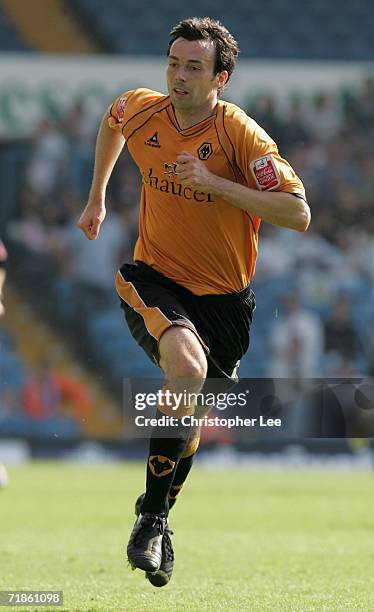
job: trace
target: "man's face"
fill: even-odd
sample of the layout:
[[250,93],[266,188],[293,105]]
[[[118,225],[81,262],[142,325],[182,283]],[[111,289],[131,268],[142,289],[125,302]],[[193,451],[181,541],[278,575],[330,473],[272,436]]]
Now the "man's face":
[[222,86],[227,79],[227,71],[214,76],[215,54],[214,42],[205,40],[189,41],[179,37],[171,46],[168,59],[167,80],[168,89],[171,100],[176,110],[185,111],[193,111],[208,105],[216,99],[218,87]]

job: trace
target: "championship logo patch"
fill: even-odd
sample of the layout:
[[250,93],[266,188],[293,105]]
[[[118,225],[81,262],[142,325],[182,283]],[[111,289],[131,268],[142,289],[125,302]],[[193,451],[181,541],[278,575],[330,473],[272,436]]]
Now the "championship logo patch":
[[272,155],[266,155],[251,162],[250,165],[250,169],[260,190],[269,190],[274,188],[280,185],[280,178],[273,159]]
[[167,475],[172,472],[175,466],[175,462],[164,456],[158,455],[150,456],[148,461],[149,467],[153,475],[157,477],[162,477]]
[[124,112],[127,99],[127,97],[122,97],[124,98],[119,98],[116,111],[117,119],[119,122],[123,121],[124,116]]

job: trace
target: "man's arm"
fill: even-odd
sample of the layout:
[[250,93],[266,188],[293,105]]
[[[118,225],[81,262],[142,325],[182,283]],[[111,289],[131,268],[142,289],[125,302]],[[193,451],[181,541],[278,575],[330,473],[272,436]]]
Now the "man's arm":
[[78,222],[78,226],[83,232],[89,240],[96,239],[99,233],[100,225],[104,221],[106,213],[105,202],[106,188],[116,162],[123,148],[125,141],[121,133],[113,130],[108,125],[109,110],[108,108],[102,119],[98,133],[96,144],[94,172],[92,183],[87,204]]
[[308,228],[311,217],[310,208],[304,200],[290,193],[270,191],[259,191],[239,184],[213,174],[206,167],[203,162],[187,153],[183,153],[177,157],[177,174],[181,183],[191,185],[203,191],[215,194],[230,204],[247,212],[271,224],[303,232]]

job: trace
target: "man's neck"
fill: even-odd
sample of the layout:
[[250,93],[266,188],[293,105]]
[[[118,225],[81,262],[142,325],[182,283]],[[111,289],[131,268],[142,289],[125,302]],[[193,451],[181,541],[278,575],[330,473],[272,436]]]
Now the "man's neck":
[[199,109],[193,112],[189,111],[184,111],[178,110],[174,107],[175,114],[179,127],[183,130],[185,130],[196,125],[211,116],[214,115],[217,104],[217,99],[212,107],[210,106],[204,109]]

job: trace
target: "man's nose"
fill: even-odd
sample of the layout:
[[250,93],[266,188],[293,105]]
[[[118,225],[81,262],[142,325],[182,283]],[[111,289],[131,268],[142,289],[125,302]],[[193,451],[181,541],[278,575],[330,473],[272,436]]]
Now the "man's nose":
[[185,68],[181,67],[179,67],[179,68],[176,75],[176,80],[183,81],[187,80],[186,79],[186,72]]

